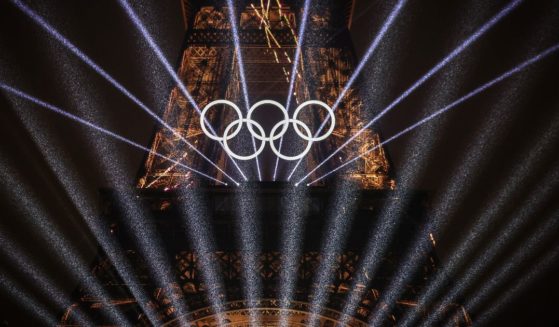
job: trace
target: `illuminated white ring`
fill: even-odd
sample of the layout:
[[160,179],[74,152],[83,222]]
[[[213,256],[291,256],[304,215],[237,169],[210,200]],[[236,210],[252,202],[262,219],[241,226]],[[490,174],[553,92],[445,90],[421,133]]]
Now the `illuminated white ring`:
[[307,144],[306,148],[303,152],[298,155],[294,156],[288,156],[281,154],[275,146],[273,141],[273,137],[275,132],[282,124],[287,126],[291,122],[294,126],[301,125],[307,134],[309,139],[312,137],[312,133],[307,125],[303,122],[298,120],[292,119],[288,119],[288,122],[282,121],[278,123],[272,128],[271,133],[270,141],[269,141],[272,151],[280,158],[287,161],[293,161],[301,159],[308,154],[311,149],[312,145],[314,142],[310,140],[307,140]]
[[[263,152],[266,142],[269,142],[272,150],[279,158],[290,161],[301,159],[308,154],[313,143],[318,141],[322,141],[332,134],[335,127],[335,118],[334,111],[325,103],[315,100],[306,101],[297,107],[294,113],[293,118],[289,118],[288,112],[284,106],[277,102],[272,100],[263,100],[254,104],[249,110],[246,118],[242,118],[242,113],[238,106],[232,102],[227,100],[215,100],[207,105],[201,113],[200,124],[203,131],[210,139],[217,141],[223,142],[224,148],[228,155],[239,160],[252,160]],[[305,106],[312,105],[318,105],[327,110],[332,120],[329,130],[321,136],[313,137],[311,132],[309,126],[302,121],[297,119],[298,114]],[[235,111],[239,119],[232,121],[225,129],[223,136],[219,136],[212,134],[208,131],[205,116],[208,110],[216,104],[223,104],[232,107]],[[290,124],[293,124],[296,134],[308,143],[305,150],[300,154],[296,156],[287,156],[280,153],[275,146],[274,141],[284,136]],[[227,142],[240,133],[243,123],[246,123],[252,137],[261,141],[260,147],[253,154],[246,156],[242,156],[235,153],[231,150]],[[268,137],[262,126],[251,118],[254,111],[259,107],[267,104],[272,105],[283,111],[284,119],[276,124],[272,129]],[[255,125],[259,133],[255,132],[251,125]],[[306,135],[300,130],[298,125],[302,125],[304,131]],[[237,128],[230,134],[230,130],[237,125]],[[276,134],[276,132],[281,125],[282,131]]]
[[260,138],[265,138],[266,133],[265,132],[261,125],[254,121],[249,120],[245,118],[241,118],[232,122],[225,128],[224,132],[223,141],[223,145],[226,152],[231,156],[236,159],[246,161],[251,160],[255,158],[262,153],[266,144],[266,140],[261,140],[261,144],[258,150],[254,153],[250,155],[246,156],[239,155],[232,151],[229,146],[227,141],[231,138],[228,138],[228,134],[230,130],[234,125],[238,125],[242,127],[242,123],[247,123],[247,126],[254,124],[257,128],[263,137]]
[[[200,124],[203,131],[210,139],[217,141],[225,142],[226,140],[230,140],[238,134],[242,128],[242,124],[238,124],[238,128],[230,135],[226,136],[226,134],[224,131],[224,136],[220,137],[209,132],[206,127],[206,121],[205,116],[208,110],[212,107],[219,104],[224,104],[232,107],[235,111],[239,119],[243,119],[242,113],[238,106],[232,102],[227,100],[218,100],[211,102],[205,106],[201,113],[200,118]],[[238,121],[237,119],[229,125],[229,126]],[[252,130],[251,129],[251,134],[254,134]]]
[[258,108],[263,105],[272,105],[278,108],[282,111],[284,118],[280,123],[283,123],[284,127],[280,133],[276,135],[273,133],[271,133],[270,137],[259,137],[253,130],[251,124],[247,126],[253,137],[261,141],[273,141],[283,137],[289,127],[288,120],[289,122],[289,116],[288,112],[284,106],[278,102],[271,100],[262,100],[252,105],[248,112],[247,116],[247,120],[254,121],[251,117],[254,111]]
[[315,142],[324,140],[332,134],[334,130],[335,126],[335,115],[333,109],[325,103],[317,100],[310,100],[305,102],[304,102],[296,108],[293,117],[293,121],[301,121],[297,119],[297,117],[300,111],[305,107],[313,104],[318,105],[327,110],[328,113],[331,119],[330,127],[328,131],[321,136],[315,137],[308,137],[302,134],[298,126],[294,122],[294,128],[297,134],[303,139],[307,141]]

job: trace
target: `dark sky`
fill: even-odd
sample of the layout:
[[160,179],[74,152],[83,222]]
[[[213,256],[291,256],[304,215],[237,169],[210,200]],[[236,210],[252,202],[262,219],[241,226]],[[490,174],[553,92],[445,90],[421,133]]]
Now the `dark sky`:
[[[442,261],[449,255],[445,252],[493,204],[503,202],[489,236],[483,238],[481,247],[488,246],[498,235],[498,227],[533,203],[536,209],[526,215],[528,222],[525,232],[503,257],[512,256],[524,237],[529,237],[537,224],[545,219],[557,219],[556,167],[558,163],[559,75],[559,57],[556,53],[386,146],[393,165],[392,172],[401,187],[429,190],[433,215],[448,215],[450,223],[438,235]],[[109,143],[117,149],[110,160],[119,161],[129,174],[121,179],[132,186],[145,154],[92,132],[84,127],[26,102],[0,94],[0,167],[3,171],[0,205],[2,231],[26,249],[46,271],[61,278],[71,278],[57,264],[29,227],[37,219],[26,220],[20,195],[32,193],[48,214],[67,233],[68,240],[84,257],[92,256],[86,240],[91,237],[77,216],[64,202],[66,198],[60,184],[48,166],[40,149],[49,146],[47,154],[74,168],[86,194],[96,198],[98,188],[109,186],[107,175],[91,147],[92,139]],[[51,38],[7,0],[0,3],[0,81],[90,120],[147,147],[155,126],[153,120]],[[559,42],[559,1],[531,1],[527,0],[380,121],[376,127],[385,139],[541,51]],[[369,118],[380,111],[505,5],[508,1],[423,1],[409,1],[364,71],[361,83]],[[31,6],[96,62],[149,106],[159,112],[163,110],[172,82],[115,1],[33,1]],[[557,260],[497,318],[498,326],[554,326],[559,323],[553,304],[559,303],[559,282],[554,277],[559,271]],[[184,36],[179,0],[153,1],[136,1],[135,7],[171,63],[177,63]],[[363,55],[394,2],[357,0],[351,34],[358,54]],[[521,263],[514,276],[523,276],[545,251],[557,246],[557,241],[545,242],[541,248],[534,250],[533,259]],[[1,315],[12,321],[14,315],[21,313],[3,293]],[[3,267],[10,277],[18,274],[13,267]],[[66,283],[69,292],[75,284]],[[551,186],[551,193],[542,193]]]

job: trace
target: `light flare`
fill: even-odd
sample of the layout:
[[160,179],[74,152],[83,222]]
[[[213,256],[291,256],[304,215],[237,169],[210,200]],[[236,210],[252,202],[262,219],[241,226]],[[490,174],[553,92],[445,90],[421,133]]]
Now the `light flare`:
[[552,249],[535,264],[535,267],[528,272],[523,274],[513,285],[508,287],[504,294],[501,294],[498,299],[494,300],[489,308],[481,313],[476,320],[476,324],[479,326],[490,326],[489,322],[512,301],[518,298],[518,294],[520,294],[524,291],[554,264],[559,257],[559,248],[557,247]]
[[[530,172],[536,170],[537,164],[541,162],[544,154],[549,151],[552,146],[549,142],[554,139],[557,129],[558,119],[543,134],[542,143],[539,142],[531,148],[528,155],[524,161],[520,162],[509,170],[513,172],[512,176],[508,176],[506,185],[500,187],[500,191],[495,197],[499,201],[491,201],[489,208],[484,208],[481,214],[474,223],[473,226],[465,237],[459,241],[458,246],[452,253],[445,266],[437,271],[426,285],[418,300],[423,305],[428,303],[432,303],[437,295],[443,288],[452,276],[456,276],[457,271],[462,267],[462,263],[473,254],[476,247],[481,241],[483,237],[495,222],[492,218],[502,216],[504,213],[506,201],[512,201],[519,196],[519,190],[518,185],[528,185],[531,176]],[[511,223],[505,228],[505,234],[509,233],[511,228],[518,228],[521,218],[520,214],[527,215],[525,210],[535,210],[536,207],[532,197],[530,202],[525,203],[522,207],[521,211],[511,219]],[[402,318],[402,325],[407,326],[413,324],[415,318],[419,318],[410,311]],[[439,229],[443,228],[443,222],[435,218],[436,222],[434,228]],[[543,194],[540,192],[549,192],[545,186],[538,194]],[[426,226],[422,233],[425,233],[428,227]],[[445,214],[451,214],[445,210]]]
[[[88,269],[89,265],[83,257],[68,241],[64,234],[53,222],[54,218],[44,213],[49,211],[37,197],[36,193],[30,187],[18,182],[22,178],[13,167],[9,163],[2,160],[0,163],[0,176],[3,182],[3,185],[14,203],[19,203],[19,216],[34,230],[40,235],[45,244],[49,244],[53,252],[60,256],[60,260],[69,268],[69,272],[78,280],[82,281],[87,290],[93,295],[105,301],[110,298],[108,294],[103,287],[90,273]],[[108,309],[107,312],[113,322],[123,326],[131,326],[124,315],[113,307],[107,305]]]
[[[509,223],[504,228],[488,247],[483,250],[483,251],[462,275],[463,276],[454,282],[454,286],[445,294],[443,303],[449,303],[456,300],[460,294],[469,289],[476,280],[487,272],[483,269],[503,256],[502,252],[515,237],[519,233],[524,230],[525,224],[530,221],[530,217],[534,217],[537,213],[539,206],[544,205],[546,200],[549,201],[556,192],[558,183],[548,184],[537,195],[528,199],[513,216],[508,219]],[[503,280],[507,274],[521,263],[525,261],[535,248],[539,245],[548,237],[558,230],[559,221],[552,217],[539,224],[538,230],[519,246],[517,251],[511,258],[507,258],[507,262],[500,268],[498,274],[491,274],[491,279],[486,283],[490,285]],[[449,263],[449,267],[455,267],[460,261],[467,250],[463,249],[460,251],[456,252]],[[433,314],[428,320],[424,322],[423,326],[429,326],[429,323],[438,318],[438,314]],[[550,180],[557,180],[558,172],[550,176]],[[469,299],[468,303],[473,303],[478,300]]]
[[[334,111],[338,108],[344,97],[358,77],[384,37],[389,28],[393,23],[396,18],[407,1],[408,0],[399,0],[384,23],[363,57],[355,69],[345,86],[340,93],[332,107]],[[289,182],[302,161],[303,160],[299,160],[294,167],[288,177]],[[324,128],[329,120],[327,119],[322,122],[316,133],[318,135]]]
[[[261,225],[258,219],[260,209],[256,193],[257,191],[252,184],[241,184],[235,195],[238,206],[237,209],[235,223],[235,232],[238,239],[240,239],[240,252],[242,267],[241,271],[242,281],[242,290],[245,299],[247,300],[249,308],[256,307],[258,300],[262,298],[263,294],[263,287],[258,268],[259,262],[259,256],[262,250],[261,245],[263,241],[261,231]],[[251,325],[258,326],[262,326],[260,316],[255,310],[250,310],[250,315]]]
[[225,306],[224,301],[221,295],[224,291],[224,284],[220,272],[219,266],[216,262],[213,253],[216,243],[211,226],[205,218],[209,216],[202,197],[195,190],[189,189],[183,189],[180,193],[180,206],[181,210],[184,214],[181,215],[185,223],[187,235],[191,242],[194,252],[198,257],[197,264],[201,272],[201,276],[204,284],[207,290],[209,301],[217,316],[218,326],[225,326],[226,322],[223,314]]

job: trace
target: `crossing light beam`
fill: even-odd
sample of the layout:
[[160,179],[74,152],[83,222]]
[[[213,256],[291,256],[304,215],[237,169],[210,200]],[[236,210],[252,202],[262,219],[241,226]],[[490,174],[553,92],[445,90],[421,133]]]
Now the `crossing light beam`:
[[[484,34],[517,7],[523,0],[515,0],[510,3],[481,27],[474,33],[464,41],[442,60],[418,80],[409,88],[379,113],[379,114],[366,124],[357,132],[353,135],[332,153],[315,167],[306,175],[303,178],[303,180],[307,178],[316,171],[328,161],[365,131],[369,129],[372,125],[395,107],[433,76]],[[298,165],[297,165],[292,172],[292,176]]]
[[[442,114],[454,108],[469,99],[498,83],[520,72],[529,66],[541,60],[559,50],[559,44],[556,44],[535,56],[527,60],[508,71],[496,78],[486,83],[448,105],[438,110],[410,126],[365,152],[353,158],[341,165],[331,170],[325,174],[315,179],[306,185],[309,186],[325,178],[356,161],[363,156],[396,139],[402,136]],[[300,184],[310,176],[311,172],[298,181],[296,185]]]
[[[127,14],[144,38],[157,57],[171,76],[184,96],[185,96],[199,115],[201,115],[201,111],[197,103],[185,86],[183,82],[179,77],[161,51],[144,25],[126,0],[119,0],[121,7],[125,10]],[[246,182],[248,179],[237,163],[230,155],[228,155],[234,165]],[[216,133],[212,126],[208,124],[211,131],[215,136]],[[225,146],[220,142],[221,146]]]
[[158,153],[115,133],[94,124],[88,121],[67,112],[53,105],[31,96],[19,90],[0,82],[0,88],[12,94],[29,101],[79,123],[87,126],[111,137],[128,144],[134,147],[174,163],[181,167],[193,172],[194,173],[223,185],[228,185],[228,184],[209,175],[177,161],[164,155]]
[[235,183],[237,183],[237,181],[220,168],[220,167],[188,141],[178,132],[157,115],[127,89],[104,70],[66,38],[29,7],[19,0],[11,0],[14,5],[16,6],[43,29],[47,32],[81,60],[95,71],[123,94],[140,107],[145,112],[168,130],[214,167]]

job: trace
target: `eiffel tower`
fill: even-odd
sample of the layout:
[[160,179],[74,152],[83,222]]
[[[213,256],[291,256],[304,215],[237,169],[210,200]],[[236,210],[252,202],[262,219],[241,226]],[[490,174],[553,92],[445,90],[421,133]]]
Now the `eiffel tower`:
[[[200,108],[217,99],[226,99],[242,104],[242,86],[239,69],[244,69],[249,99],[252,103],[264,99],[272,99],[284,103],[288,95],[294,55],[298,43],[297,22],[301,12],[298,5],[272,1],[248,3],[239,10],[239,25],[240,46],[244,64],[241,68],[231,42],[231,30],[228,7],[202,2],[196,4],[183,1],[183,14],[187,28],[186,43],[178,71],[179,76]],[[302,53],[293,90],[293,105],[309,100],[319,100],[333,106],[350,77],[357,63],[348,32],[351,17],[352,1],[325,1],[313,8],[309,21]],[[172,90],[163,118],[183,136],[226,171],[236,173],[235,168],[221,147],[202,133],[199,114],[178,87]],[[314,146],[312,153],[306,157],[307,167],[315,167],[318,161],[330,153],[363,126],[362,115],[363,103],[356,88],[350,88],[336,110],[336,127],[331,138]],[[180,187],[194,183],[191,172],[176,164],[151,154],[147,159],[137,187],[155,189]],[[346,177],[357,180],[364,189],[394,188],[394,181],[388,177],[389,163],[381,146],[374,151],[362,156],[356,168]],[[155,152],[162,154],[187,165],[206,172],[219,179],[223,179],[223,174],[209,165],[198,155],[189,150],[187,145],[167,130],[161,129],[155,135],[150,148]],[[345,148],[333,164],[339,164],[354,156],[378,145],[380,141],[378,134],[369,131],[359,136],[352,146]],[[268,169],[274,165],[263,154],[263,180],[270,180],[272,172]],[[212,113],[211,121],[230,121],[226,111]],[[326,113],[321,111],[311,118],[315,122],[325,120]],[[246,171],[255,170],[253,166],[244,167]]]
[[[298,261],[295,298],[285,306],[278,292],[285,256],[277,240],[286,184],[266,182],[272,179],[275,157],[265,152],[260,159],[262,183],[248,183],[256,202],[262,204],[258,215],[263,235],[272,235],[264,240],[261,253],[257,254],[258,272],[264,291],[257,303],[249,303],[243,294],[242,261],[247,254],[240,251],[232,234],[236,212],[233,198],[243,191],[200,178],[178,162],[204,172],[217,180],[227,180],[223,172],[239,177],[239,171],[220,145],[206,136],[200,127],[200,115],[178,86],[171,90],[163,118],[172,128],[220,167],[222,172],[194,152],[175,134],[163,128],[156,130],[151,143],[152,154],[146,157],[138,176],[137,191],[138,203],[150,209],[153,224],[164,240],[166,252],[171,259],[176,281],[166,285],[158,285],[153,276],[146,272],[147,259],[137,249],[130,231],[123,229],[122,216],[114,205],[119,200],[111,191],[103,192],[105,207],[103,214],[112,235],[126,251],[127,258],[133,265],[142,289],[148,297],[145,303],[134,297],[107,255],[101,251],[93,265],[92,273],[107,289],[112,299],[97,299],[81,288],[76,291],[76,303],[62,315],[60,326],[76,325],[76,307],[95,318],[99,325],[110,325],[103,313],[108,307],[122,311],[135,326],[151,326],[148,316],[155,317],[161,326],[219,326],[218,314],[225,315],[226,326],[250,326],[251,316],[257,314],[263,326],[280,326],[279,318],[288,316],[289,326],[306,326],[310,319],[311,293],[319,287],[327,288],[328,299],[319,316],[319,326],[340,326],[344,304],[352,298],[357,298],[357,306],[349,319],[345,319],[345,326],[365,326],[379,303],[381,295],[403,256],[405,245],[394,245],[382,263],[382,269],[372,277],[357,269],[379,208],[399,199],[392,195],[397,183],[389,176],[389,163],[378,134],[371,130],[363,134],[329,163],[335,165],[377,146],[376,150],[363,156],[351,171],[345,171],[338,177],[360,188],[349,243],[335,255],[335,265],[331,268],[332,284],[318,286],[314,278],[325,256],[320,249],[327,212],[335,192],[327,181],[308,189],[309,208],[301,218],[306,221],[305,244]],[[244,100],[241,73],[243,68],[250,103],[269,98],[284,103],[289,91],[293,61],[299,41],[297,33],[302,11],[302,1],[276,0],[235,1],[236,8],[232,11],[223,0],[181,0],[186,36],[177,72],[198,107],[203,108],[213,100],[227,99],[241,106]],[[307,100],[318,100],[333,106],[352,74],[357,61],[349,34],[354,4],[352,0],[314,1],[309,20],[293,90],[293,107]],[[181,218],[180,202],[185,200],[184,189],[204,200],[207,210],[205,219],[212,228],[217,244],[210,256],[217,265],[223,285],[217,292],[224,305],[221,313],[212,308],[207,284],[201,277],[200,255],[183,234],[187,226]],[[331,137],[315,144],[299,170],[304,171],[314,167],[363,126],[365,106],[360,96],[358,82],[346,92],[336,111],[336,126]],[[392,310],[380,312],[383,326],[395,326],[402,315],[411,310],[428,315],[430,309],[420,307],[416,300],[424,284],[437,267],[434,239],[426,237],[430,249],[422,254],[420,271],[396,303],[387,304]],[[398,239],[410,239],[420,230],[424,220],[424,195],[415,193],[410,196]],[[471,326],[471,319],[459,304],[441,304],[455,326]],[[230,14],[237,18],[240,44],[244,64],[240,66],[233,42]],[[212,125],[233,120],[230,110],[212,111],[208,118]],[[255,160],[237,163],[249,180],[256,181]],[[304,118],[316,128],[326,117],[326,111],[313,111]],[[368,282],[351,288],[356,275],[363,273],[368,276]],[[292,166],[281,162],[279,174],[283,180]],[[182,312],[176,306],[177,301],[185,304],[189,312]],[[158,153],[174,160],[163,159],[152,153]]]

